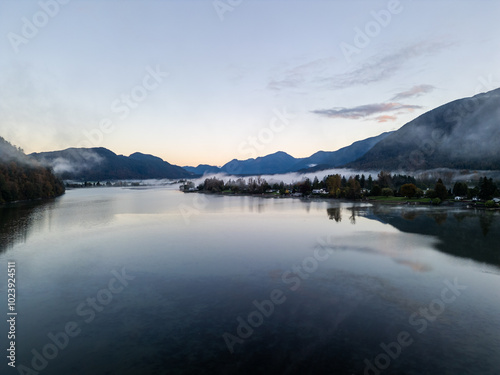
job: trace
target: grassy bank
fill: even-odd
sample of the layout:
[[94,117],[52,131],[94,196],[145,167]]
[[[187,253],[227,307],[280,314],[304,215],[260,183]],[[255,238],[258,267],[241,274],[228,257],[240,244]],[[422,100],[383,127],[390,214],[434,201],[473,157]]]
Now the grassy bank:
[[415,203],[413,202],[420,203],[430,203],[431,199],[429,198],[414,198],[400,197],[388,196],[390,197],[382,196],[371,196],[366,198],[369,201],[374,201],[392,203],[404,203],[408,202]]

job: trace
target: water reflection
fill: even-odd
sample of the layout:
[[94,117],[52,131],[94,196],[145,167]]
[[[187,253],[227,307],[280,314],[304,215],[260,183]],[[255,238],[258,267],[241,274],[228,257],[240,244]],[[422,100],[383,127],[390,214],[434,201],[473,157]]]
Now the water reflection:
[[355,206],[353,206],[347,209],[352,212],[349,218],[351,224],[356,224],[356,213],[357,207]]
[[339,207],[330,207],[332,208],[327,208],[327,214],[330,220],[334,220],[338,223],[341,222],[342,218],[341,208]]
[[494,222],[498,215],[496,215],[492,212],[484,212],[483,214],[479,216],[479,220],[481,227],[483,235],[486,237],[490,231],[491,228]]
[[432,267],[428,264],[425,263],[412,260],[402,259],[394,259],[395,262],[402,265],[410,267],[413,271],[418,272],[427,272],[432,270]]
[[[369,208],[363,207],[353,207],[348,209],[351,213],[350,220],[352,224],[356,224],[356,215],[388,224],[403,232],[427,235],[437,237],[438,241],[434,247],[438,250],[453,255],[495,265],[500,266],[500,225],[498,212],[462,210],[458,211],[451,211],[445,208],[411,208],[382,205],[375,205]],[[330,219],[334,218],[337,222],[341,220],[342,214],[342,207],[326,209]]]
[[[443,210],[436,208],[375,206],[334,201],[205,196],[152,189],[127,191],[111,189],[72,191],[53,205],[42,205],[37,212],[29,211],[24,226],[22,216],[0,217],[0,224],[20,222],[20,237],[30,237],[25,246],[16,247],[15,257],[23,267],[23,331],[19,341],[19,358],[32,359],[32,347],[40,351],[48,341],[47,333],[63,330],[65,322],[76,319],[84,332],[51,362],[46,374],[135,373],[287,373],[328,373],[349,374],[376,373],[364,370],[364,358],[374,359],[381,350],[380,343],[391,343],[402,330],[412,333],[415,343],[386,372],[394,374],[426,374],[450,368],[449,373],[463,374],[473,360],[483,365],[476,373],[499,373],[500,364],[495,353],[500,335],[498,295],[491,286],[495,276],[479,273],[475,265],[464,265],[438,253],[434,249],[445,251],[449,237],[463,235],[450,245],[457,255],[474,259],[474,252],[494,252],[498,242],[499,216],[482,216],[485,212]],[[429,321],[429,329],[421,336],[407,319],[438,297],[444,278],[452,280],[457,276],[468,289],[434,321]],[[136,278],[87,326],[74,309],[89,297],[100,296],[109,282],[110,270],[125,267]],[[222,336],[223,332],[238,333],[239,317],[245,321],[257,311],[254,301],[264,302],[276,288],[284,292],[286,301],[264,317],[260,326],[231,355]],[[197,209],[200,213],[186,226],[179,209],[180,204]],[[296,291],[283,279],[284,270],[294,271],[286,280],[302,280]],[[82,355],[93,357],[92,361],[78,362]],[[2,229],[0,233],[14,233],[13,228]],[[326,258],[322,258],[329,247],[334,251]],[[207,204],[196,206],[197,199]]]
[[343,207],[340,206],[332,207],[327,208],[327,213],[329,220],[335,220],[335,222],[340,223],[342,220],[342,211],[344,210],[348,211],[349,215],[349,220],[351,224],[356,224],[356,218],[362,210],[366,210],[364,206],[360,206],[354,205],[353,206]]
[[45,210],[49,210],[54,206],[54,201],[45,201],[41,202],[34,202],[6,205],[0,207],[0,254],[11,248],[16,244],[26,242],[27,239],[32,232],[34,225],[38,225]]
[[431,215],[430,216],[435,220],[436,224],[440,225],[446,222],[448,214],[446,213],[448,212],[439,212]]

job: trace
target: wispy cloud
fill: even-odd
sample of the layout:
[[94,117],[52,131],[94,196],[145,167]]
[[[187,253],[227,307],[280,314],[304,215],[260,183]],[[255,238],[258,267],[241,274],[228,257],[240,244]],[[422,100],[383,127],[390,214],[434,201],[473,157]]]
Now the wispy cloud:
[[386,122],[393,121],[397,120],[397,117],[392,115],[383,115],[376,117],[376,121],[380,123],[384,123]]
[[301,84],[305,82],[304,81],[303,77],[296,75],[288,75],[284,78],[279,80],[271,80],[268,84],[268,88],[272,90],[280,90],[290,88],[295,88],[301,86]]
[[[268,83],[268,89],[275,90],[283,90],[307,86],[317,89],[340,89],[373,83],[386,80],[394,76],[411,63],[420,58],[435,55],[455,45],[454,41],[437,39],[430,41],[422,41],[387,52],[381,53],[371,57],[349,71],[340,73],[337,59],[331,57],[312,60],[283,70],[278,74],[274,74]],[[427,85],[419,85],[425,89],[430,90],[434,88]]]
[[286,70],[277,77],[270,80],[267,87],[272,90],[279,90],[291,88],[296,88],[308,83],[313,76],[328,74],[326,73],[333,68],[336,59],[331,57],[322,58],[313,60],[292,67]]
[[[310,112],[331,118],[359,119],[364,118],[378,114],[397,111],[400,112],[412,112],[413,110],[422,108],[421,106],[415,105],[408,105],[395,102],[391,102],[387,103],[379,103],[363,105],[349,108],[339,107],[328,109],[314,110]],[[377,117],[377,121],[380,122],[392,121],[396,120],[396,116],[386,115]]]
[[396,94],[391,100],[400,100],[409,98],[413,97],[417,97],[427,93],[432,92],[435,88],[434,86],[425,84],[421,84],[423,85],[417,85],[406,91],[401,92]]
[[338,89],[350,87],[358,85],[364,85],[389,79],[395,75],[410,62],[418,58],[436,54],[454,45],[454,43],[449,41],[427,41],[414,44],[389,53],[377,55],[350,72],[339,74],[329,77],[320,77],[316,79],[316,84],[333,89]]

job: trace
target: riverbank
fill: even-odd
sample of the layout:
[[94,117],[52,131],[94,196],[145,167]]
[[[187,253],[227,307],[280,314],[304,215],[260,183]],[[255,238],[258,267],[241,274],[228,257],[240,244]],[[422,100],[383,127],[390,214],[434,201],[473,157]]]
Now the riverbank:
[[9,207],[19,205],[49,201],[54,200],[58,198],[63,196],[66,192],[66,191],[71,189],[67,189],[63,193],[56,196],[50,197],[42,197],[31,199],[12,201],[4,202],[0,202],[0,208],[5,207]]
[[463,201],[447,200],[443,201],[438,204],[433,204],[433,200],[429,198],[415,198],[399,197],[373,196],[352,200],[344,198],[340,198],[332,197],[326,194],[310,195],[305,196],[301,195],[288,194],[282,195],[275,193],[264,193],[258,194],[227,192],[210,192],[199,190],[183,191],[187,194],[192,193],[198,193],[210,195],[229,196],[248,196],[269,199],[290,199],[313,200],[356,202],[379,204],[399,206],[435,206],[452,208],[457,209],[476,209],[494,211],[500,211],[500,207],[486,207],[485,202],[462,200]]

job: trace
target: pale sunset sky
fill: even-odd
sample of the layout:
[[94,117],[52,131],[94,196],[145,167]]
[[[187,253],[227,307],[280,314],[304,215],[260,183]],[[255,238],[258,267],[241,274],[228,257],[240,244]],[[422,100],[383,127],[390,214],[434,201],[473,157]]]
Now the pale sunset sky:
[[332,151],[358,140],[399,128],[422,113],[453,100],[500,87],[500,1],[358,1],[354,0],[288,1],[222,0],[210,1],[126,1],[40,0],[40,1],[0,1],[0,135],[29,153],[77,147],[105,147],[118,154],[128,155],[136,151],[156,155],[173,164],[195,166],[201,163],[221,165],[234,158],[243,159],[284,151],[295,157],[306,157],[319,150]]

